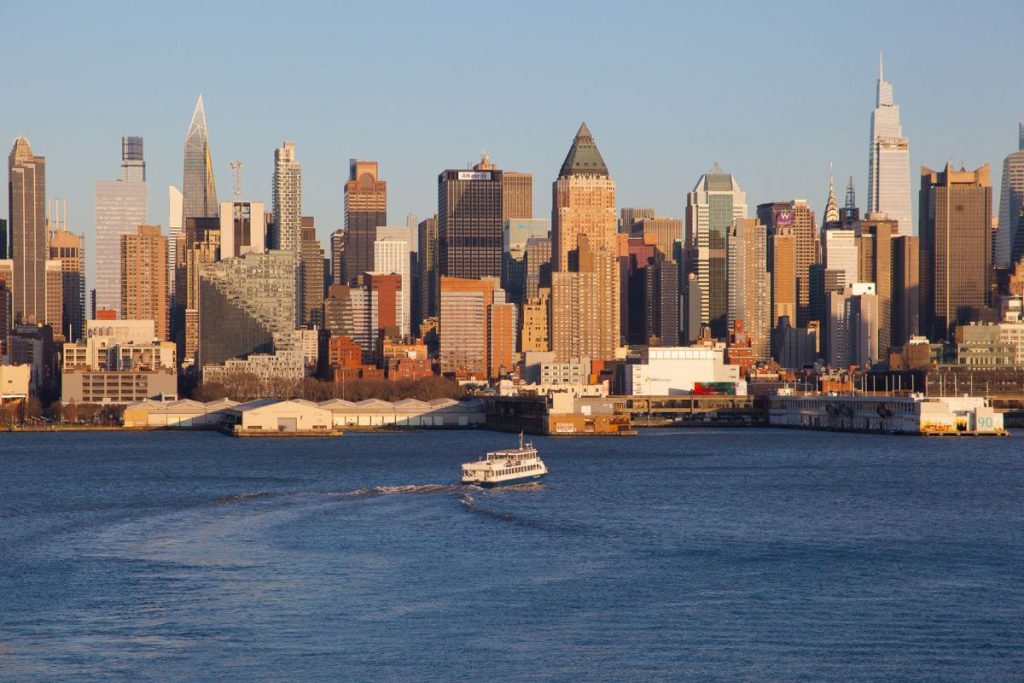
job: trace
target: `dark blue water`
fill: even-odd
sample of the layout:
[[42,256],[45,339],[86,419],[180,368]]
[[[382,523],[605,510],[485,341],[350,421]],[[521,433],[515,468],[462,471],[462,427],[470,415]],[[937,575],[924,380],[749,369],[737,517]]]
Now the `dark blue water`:
[[7,434],[0,436],[0,677],[6,680],[117,680],[574,681],[712,680],[1005,681],[1024,679],[1024,438],[944,440],[752,430],[748,431],[645,431],[636,439],[536,440],[552,472],[545,484],[518,490],[464,491],[453,485],[460,461],[513,441],[515,436],[485,432],[349,435],[337,440],[258,441],[207,434]]

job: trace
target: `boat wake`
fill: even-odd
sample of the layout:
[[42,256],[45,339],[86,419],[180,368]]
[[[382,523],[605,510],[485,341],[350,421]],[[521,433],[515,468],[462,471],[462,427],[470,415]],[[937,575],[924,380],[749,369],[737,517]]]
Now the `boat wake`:
[[262,491],[260,492],[247,492],[236,494],[221,496],[216,499],[216,503],[229,503],[278,495],[272,492]]
[[424,494],[444,492],[453,492],[459,489],[458,485],[450,484],[412,484],[408,485],[377,486],[361,488],[348,492],[334,495],[340,497],[360,497],[405,494]]

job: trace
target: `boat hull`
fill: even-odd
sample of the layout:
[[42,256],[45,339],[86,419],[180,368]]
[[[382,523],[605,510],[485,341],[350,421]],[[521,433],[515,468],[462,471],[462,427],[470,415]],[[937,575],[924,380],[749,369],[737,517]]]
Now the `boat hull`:
[[542,474],[538,474],[498,481],[477,482],[469,481],[462,481],[462,485],[472,485],[479,486],[483,488],[496,488],[533,482],[541,479],[547,475],[547,473]]

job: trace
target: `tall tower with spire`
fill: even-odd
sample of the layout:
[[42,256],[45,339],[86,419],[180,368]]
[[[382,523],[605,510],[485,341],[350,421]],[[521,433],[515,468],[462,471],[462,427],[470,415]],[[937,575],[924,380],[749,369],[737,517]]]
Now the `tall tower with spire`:
[[850,176],[846,190],[844,206],[839,209],[840,221],[843,228],[848,229],[854,229],[854,224],[860,220],[860,212],[856,202],[856,196],[853,176]]
[[908,235],[913,231],[909,157],[909,139],[903,136],[900,120],[899,106],[894,103],[892,84],[885,80],[881,53],[879,59],[879,71],[876,92],[876,105],[871,119],[867,213],[884,213],[898,222],[898,231]]
[[184,151],[183,194],[183,215],[185,219],[199,217],[215,217],[219,215],[219,208],[210,151],[208,132],[202,96],[200,94],[193,114],[185,140]]
[[995,266],[1001,268],[1011,268],[1024,257],[1024,218],[1021,213],[1024,208],[1024,123],[1019,123],[1019,131],[1018,150],[1010,154],[1004,159],[1000,199],[999,218],[996,245]]
[[830,175],[826,205],[823,215],[823,226],[824,230],[837,229],[841,227],[841,218],[834,191],[834,177]]

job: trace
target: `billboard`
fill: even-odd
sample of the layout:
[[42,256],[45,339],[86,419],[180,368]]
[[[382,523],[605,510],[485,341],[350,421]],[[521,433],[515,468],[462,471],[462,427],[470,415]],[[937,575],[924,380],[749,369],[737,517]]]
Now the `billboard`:
[[778,210],[775,215],[775,221],[776,227],[786,227],[794,225],[794,210]]
[[692,395],[718,396],[736,396],[736,382],[695,382]]

